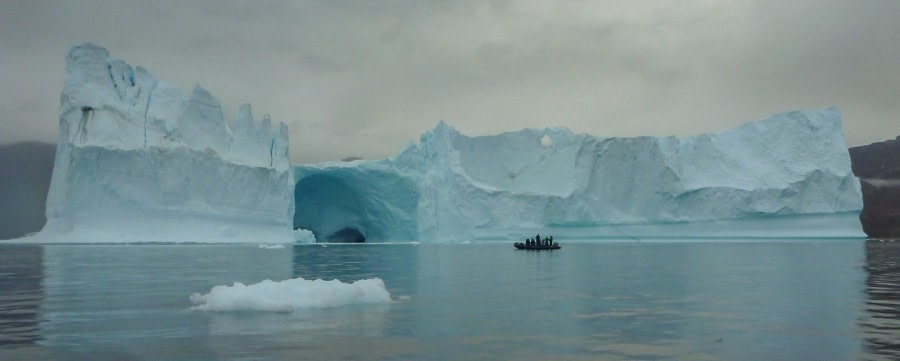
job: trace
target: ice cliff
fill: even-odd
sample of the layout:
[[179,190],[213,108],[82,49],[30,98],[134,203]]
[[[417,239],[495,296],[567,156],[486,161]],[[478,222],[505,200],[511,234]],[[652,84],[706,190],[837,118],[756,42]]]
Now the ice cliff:
[[468,137],[442,122],[392,159],[294,166],[296,209],[293,226],[312,230],[319,239],[338,241],[383,240],[456,241],[474,239],[520,239],[539,232],[575,238],[764,237],[864,237],[857,217],[862,207],[859,181],[852,174],[838,110],[828,109],[786,112],[723,132],[680,139],[673,137],[606,138],[574,133],[564,128],[530,129],[491,136]]
[[248,105],[241,106],[231,128],[225,121],[219,101],[200,86],[195,86],[190,94],[184,95],[179,88],[156,78],[142,67],[133,67],[120,60],[111,58],[105,48],[85,43],[71,48],[66,59],[66,78],[60,101],[59,138],[46,212],[48,222],[38,237],[41,241],[68,242],[291,242],[290,228],[293,211],[293,178],[288,158],[288,133],[284,123],[273,124],[267,115],[256,122]]

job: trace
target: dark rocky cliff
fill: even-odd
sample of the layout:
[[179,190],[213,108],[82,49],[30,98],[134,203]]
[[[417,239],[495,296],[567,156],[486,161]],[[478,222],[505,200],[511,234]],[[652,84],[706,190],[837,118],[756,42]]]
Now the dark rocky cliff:
[[900,239],[900,136],[895,139],[863,146],[855,147],[849,149],[854,174],[860,178],[864,205],[860,218],[865,233],[872,238],[889,238]]
[[54,162],[56,145],[34,142],[20,142],[11,144],[0,145],[0,240],[20,237],[26,234],[41,230],[46,221],[44,211]]

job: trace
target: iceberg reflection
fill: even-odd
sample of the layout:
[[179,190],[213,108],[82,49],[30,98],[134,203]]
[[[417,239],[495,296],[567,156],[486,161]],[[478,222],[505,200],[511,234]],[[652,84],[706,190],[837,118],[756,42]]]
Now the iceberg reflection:
[[43,247],[35,245],[8,245],[0,249],[0,302],[0,348],[6,348],[33,344],[41,340],[40,323],[42,318],[41,309],[41,304],[44,297],[43,280],[44,276],[43,267]]

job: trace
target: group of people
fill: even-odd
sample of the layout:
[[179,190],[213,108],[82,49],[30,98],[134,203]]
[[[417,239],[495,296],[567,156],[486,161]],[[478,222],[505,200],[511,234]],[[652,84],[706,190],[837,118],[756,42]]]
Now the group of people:
[[526,239],[525,245],[528,246],[552,246],[553,244],[553,237],[551,236],[542,240],[539,234],[534,238],[532,238]]

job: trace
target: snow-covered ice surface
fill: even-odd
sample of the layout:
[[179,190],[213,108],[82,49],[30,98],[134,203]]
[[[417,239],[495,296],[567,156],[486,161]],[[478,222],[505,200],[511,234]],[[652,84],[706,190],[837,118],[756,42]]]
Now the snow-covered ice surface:
[[281,281],[265,280],[256,284],[246,285],[236,282],[231,286],[223,285],[215,286],[206,294],[194,293],[190,297],[194,310],[221,311],[255,311],[288,312],[300,309],[321,309],[356,304],[391,303],[391,297],[382,280],[377,278],[359,280],[351,283],[344,283],[338,280],[306,280],[300,277]]
[[859,181],[852,175],[839,112],[833,108],[782,113],[723,132],[686,138],[664,137],[605,138],[575,133],[563,128],[532,129],[480,137],[465,136],[443,122],[394,157],[388,159],[294,166],[296,209],[293,224],[313,231],[320,240],[351,229],[371,241],[397,240],[458,241],[477,239],[521,239],[543,232],[560,236],[592,238],[753,237],[864,237],[858,219],[862,205]]
[[288,158],[288,132],[284,123],[273,124],[267,115],[255,122],[249,105],[242,105],[231,128],[226,123],[218,100],[198,85],[189,95],[184,95],[179,88],[156,78],[142,67],[133,67],[110,56],[106,49],[87,43],[71,47],[66,60],[66,78],[61,98],[58,147],[47,204],[47,225],[34,239],[41,242],[235,242],[292,243],[291,220],[293,213],[293,181]]

